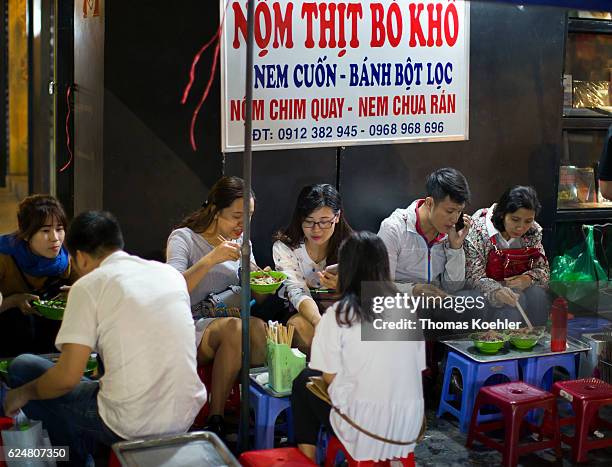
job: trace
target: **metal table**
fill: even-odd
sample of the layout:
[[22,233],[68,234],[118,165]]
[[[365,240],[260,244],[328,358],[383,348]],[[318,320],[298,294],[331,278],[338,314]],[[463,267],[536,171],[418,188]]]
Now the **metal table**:
[[284,397],[291,396],[291,390],[284,392],[277,392],[269,385],[268,380],[268,374],[269,372],[267,367],[259,367],[255,368],[251,368],[249,371],[250,380],[259,386],[260,388],[270,395],[274,397],[280,398]]
[[485,363],[501,361],[555,355],[567,353],[572,353],[587,352],[591,350],[591,346],[580,340],[568,336],[567,341],[567,347],[565,351],[555,352],[550,350],[550,334],[545,334],[532,350],[521,350],[514,347],[508,342],[500,351],[495,354],[489,354],[481,353],[473,344],[472,340],[464,336],[451,336],[450,340],[441,341],[454,350],[476,362]]
[[145,440],[120,442],[113,444],[112,448],[121,465],[125,467],[165,467],[178,466],[189,467],[204,466],[219,467],[223,466],[240,467],[240,464],[218,437],[212,432],[192,432],[185,434]]

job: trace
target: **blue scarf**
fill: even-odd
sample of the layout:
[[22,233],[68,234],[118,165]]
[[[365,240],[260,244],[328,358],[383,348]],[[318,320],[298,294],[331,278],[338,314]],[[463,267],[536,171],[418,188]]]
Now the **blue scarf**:
[[57,257],[52,259],[47,258],[34,254],[30,249],[26,241],[17,239],[14,234],[0,236],[0,253],[12,256],[18,267],[25,274],[35,277],[49,277],[60,276],[67,270],[69,263],[68,253],[63,245]]

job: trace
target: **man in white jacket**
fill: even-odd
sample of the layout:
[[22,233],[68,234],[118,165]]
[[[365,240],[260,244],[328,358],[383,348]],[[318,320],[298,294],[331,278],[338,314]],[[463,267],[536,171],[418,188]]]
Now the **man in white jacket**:
[[415,295],[446,296],[446,292],[455,292],[463,288],[465,277],[465,259],[463,244],[472,222],[468,215],[463,214],[466,204],[470,199],[470,191],[467,181],[461,172],[451,168],[442,168],[430,174],[426,182],[426,197],[415,201],[406,209],[397,209],[382,222],[378,234],[386,245],[389,255],[391,277],[398,283],[406,284],[400,289]]

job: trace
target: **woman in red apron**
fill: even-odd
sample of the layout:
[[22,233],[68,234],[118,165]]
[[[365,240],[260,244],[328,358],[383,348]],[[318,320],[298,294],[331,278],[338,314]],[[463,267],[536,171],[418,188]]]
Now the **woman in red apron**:
[[466,255],[466,284],[482,293],[490,304],[489,319],[507,318],[513,321],[522,321],[521,315],[516,306],[519,300],[528,315],[533,325],[545,325],[548,314],[549,302],[546,290],[550,271],[542,244],[542,229],[535,219],[541,208],[536,192],[533,188],[525,186],[514,186],[506,191],[497,202],[490,207],[477,211],[473,216],[473,226],[464,244]]

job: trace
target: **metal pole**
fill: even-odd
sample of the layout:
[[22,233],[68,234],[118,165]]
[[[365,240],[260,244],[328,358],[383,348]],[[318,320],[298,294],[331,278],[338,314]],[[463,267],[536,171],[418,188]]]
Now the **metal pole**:
[[240,435],[238,451],[243,452],[248,449],[249,429],[249,378],[250,358],[249,335],[250,306],[250,203],[252,160],[252,129],[253,65],[254,19],[254,0],[249,0],[247,10],[246,91],[246,107],[244,141],[243,174],[245,185],[243,201],[243,240],[241,252],[241,282],[242,286],[241,301],[242,335],[242,357],[241,390]]

